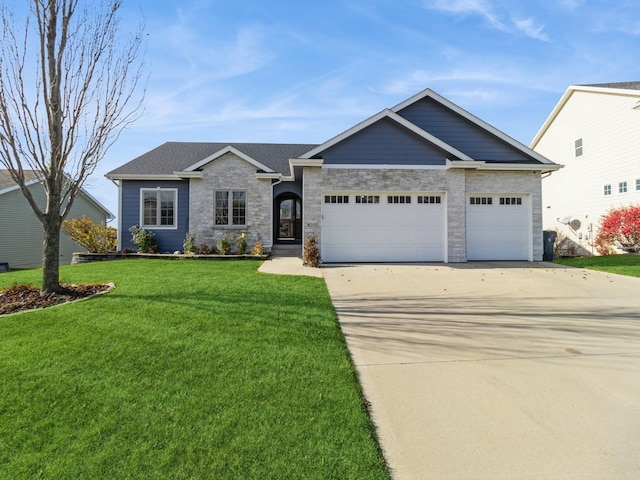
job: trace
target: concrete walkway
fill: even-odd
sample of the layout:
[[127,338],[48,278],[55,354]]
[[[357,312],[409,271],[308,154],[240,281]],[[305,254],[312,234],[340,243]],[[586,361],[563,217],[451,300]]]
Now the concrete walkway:
[[478,480],[483,479],[640,479],[640,279],[560,267],[546,263],[483,263],[423,265],[377,265],[331,266],[313,270],[302,266],[300,259],[275,258],[263,264],[261,272],[324,275],[371,410],[371,414],[394,479]]
[[271,257],[265,261],[263,263],[259,268],[259,271],[265,273],[294,275],[321,277],[323,276],[322,269],[303,266],[302,258],[296,257],[291,257],[284,256],[280,257]]

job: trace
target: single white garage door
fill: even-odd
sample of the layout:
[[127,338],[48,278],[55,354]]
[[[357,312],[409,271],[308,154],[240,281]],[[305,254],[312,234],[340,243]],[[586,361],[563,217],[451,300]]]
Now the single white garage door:
[[325,192],[322,197],[321,255],[324,262],[392,262],[443,261],[445,257],[445,193],[434,193],[344,192]]
[[467,260],[530,260],[531,220],[528,195],[513,195],[473,195],[468,197],[466,210],[467,224],[466,234],[467,242]]

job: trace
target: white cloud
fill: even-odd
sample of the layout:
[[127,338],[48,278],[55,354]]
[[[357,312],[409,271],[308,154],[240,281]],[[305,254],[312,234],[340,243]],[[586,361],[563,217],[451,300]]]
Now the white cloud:
[[514,19],[513,22],[516,27],[519,31],[532,38],[547,42],[549,38],[546,33],[543,32],[544,28],[544,25],[537,25],[534,23],[534,19],[530,18],[525,19]]
[[485,19],[492,26],[501,30],[505,28],[504,24],[495,13],[490,3],[485,0],[427,0],[425,6],[429,8],[455,14],[470,15],[478,15]]

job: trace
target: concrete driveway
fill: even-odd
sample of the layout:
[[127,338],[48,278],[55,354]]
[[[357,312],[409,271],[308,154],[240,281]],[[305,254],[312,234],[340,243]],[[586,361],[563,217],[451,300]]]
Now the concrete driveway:
[[322,269],[358,372],[388,462],[396,479],[640,479],[640,279],[540,264],[499,262],[439,265],[368,265],[327,267]]

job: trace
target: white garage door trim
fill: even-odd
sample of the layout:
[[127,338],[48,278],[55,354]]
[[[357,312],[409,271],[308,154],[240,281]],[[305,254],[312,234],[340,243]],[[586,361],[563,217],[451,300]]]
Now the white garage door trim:
[[533,261],[532,234],[532,219],[531,200],[529,194],[493,194],[479,193],[467,195],[466,202],[466,222],[467,256],[468,261],[479,260],[524,260]]
[[321,255],[324,262],[447,262],[446,196],[444,192],[353,191],[324,191],[322,195]]

